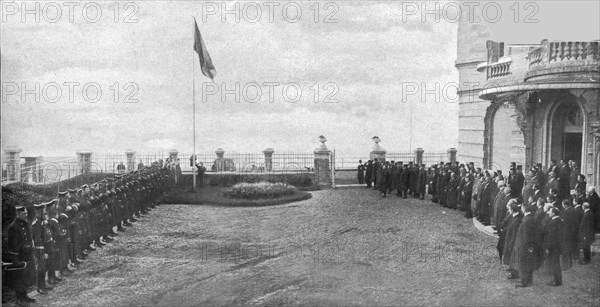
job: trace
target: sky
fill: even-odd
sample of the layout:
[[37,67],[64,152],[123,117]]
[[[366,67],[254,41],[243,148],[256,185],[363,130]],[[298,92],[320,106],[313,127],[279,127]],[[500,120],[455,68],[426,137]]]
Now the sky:
[[[319,1],[254,2],[246,1],[181,1],[79,2],[71,7],[68,3],[43,1],[3,2],[0,35],[2,96],[1,134],[3,150],[13,146],[23,149],[22,156],[70,156],[80,149],[101,153],[121,153],[130,148],[140,153],[165,152],[172,148],[189,153],[193,152],[193,100],[196,113],[196,152],[211,152],[218,148],[239,152],[259,152],[268,147],[281,151],[308,152],[319,146],[318,135],[326,135],[328,146],[340,156],[367,157],[375,134],[381,138],[381,145],[389,151],[402,152],[420,147],[430,152],[444,152],[458,143],[458,100],[454,89],[459,77],[456,69],[457,31],[455,2]],[[481,4],[473,9],[476,14],[482,14],[493,40],[521,44],[537,44],[543,39],[591,41],[599,39],[598,1],[558,1],[526,2],[498,1],[496,6]],[[217,72],[214,82],[201,74],[197,56],[193,50],[193,21],[195,17]],[[422,2],[428,10],[439,4],[438,15],[420,15]],[[25,14],[23,7],[35,13]],[[493,14],[498,7],[501,15]]]

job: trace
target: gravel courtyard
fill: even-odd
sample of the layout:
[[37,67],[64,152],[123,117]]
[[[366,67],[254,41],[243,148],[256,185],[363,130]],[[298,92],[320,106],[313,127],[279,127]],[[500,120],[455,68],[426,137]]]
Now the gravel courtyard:
[[35,295],[39,306],[116,306],[139,305],[149,306],[266,305],[499,305],[600,305],[600,266],[596,254],[589,266],[576,265],[563,273],[564,286],[555,288],[544,285],[551,278],[536,271],[533,288],[515,289],[499,262],[495,248],[496,239],[478,231],[459,212],[445,209],[428,201],[393,197],[382,198],[375,191],[362,188],[314,191],[312,199],[275,207],[240,208],[182,205],[162,205],[141,219],[109,245],[93,253],[82,267],[45,296]]

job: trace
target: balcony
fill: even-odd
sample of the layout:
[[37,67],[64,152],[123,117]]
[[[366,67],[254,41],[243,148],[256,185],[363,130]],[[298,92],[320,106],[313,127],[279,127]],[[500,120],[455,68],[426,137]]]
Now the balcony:
[[529,62],[529,69],[525,76],[525,81],[566,81],[573,80],[574,77],[583,78],[588,77],[596,79],[599,71],[600,57],[600,51],[599,46],[600,42],[596,41],[592,42],[566,42],[562,41],[550,42],[547,40],[543,40],[539,47],[532,48],[529,52],[527,58]]
[[505,77],[511,74],[511,70],[510,69],[512,61],[512,60],[508,59],[507,60],[495,63],[488,65],[486,70],[487,72],[487,79],[493,79],[498,78]]

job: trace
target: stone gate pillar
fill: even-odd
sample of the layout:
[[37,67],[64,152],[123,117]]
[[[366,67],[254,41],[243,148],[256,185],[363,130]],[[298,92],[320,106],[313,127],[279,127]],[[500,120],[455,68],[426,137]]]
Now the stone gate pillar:
[[375,136],[372,139],[375,143],[370,153],[370,159],[373,160],[376,158],[381,162],[386,160],[386,150],[382,147],[379,145],[380,139],[379,137]]
[[265,170],[269,172],[272,171],[272,164],[273,160],[272,158],[274,151],[274,149],[272,148],[265,148],[267,149],[263,150],[265,162]]
[[34,182],[43,182],[43,173],[41,165],[43,162],[43,156],[38,156],[36,157],[24,157],[25,163],[22,168],[22,173],[21,177],[26,176],[26,178],[21,178],[27,181]]
[[215,154],[217,155],[217,158],[214,164],[215,170],[218,171],[224,171],[226,170],[226,166],[224,158],[224,155],[225,151],[221,148],[217,148],[217,150],[215,150]]
[[79,168],[79,173],[83,175],[88,175],[91,171],[91,160],[92,152],[90,151],[77,151],[78,160]]
[[415,162],[418,166],[419,165],[423,164],[423,158],[424,150],[421,148],[417,148],[415,151],[415,157],[416,157]]
[[7,181],[21,181],[20,158],[20,152],[23,151],[19,148],[8,148],[4,151],[7,155]]
[[456,162],[457,150],[456,148],[451,148],[447,150],[448,156],[448,158],[449,162],[454,163]]
[[126,154],[127,164],[127,171],[130,172],[134,171],[136,169],[135,164],[135,151],[129,149],[124,153]]
[[313,151],[314,155],[314,169],[315,183],[320,186],[332,186],[331,169],[331,160],[330,162],[331,155],[331,151],[326,147],[325,142],[328,140],[323,136],[321,135],[318,140],[322,143],[320,147],[317,148]]

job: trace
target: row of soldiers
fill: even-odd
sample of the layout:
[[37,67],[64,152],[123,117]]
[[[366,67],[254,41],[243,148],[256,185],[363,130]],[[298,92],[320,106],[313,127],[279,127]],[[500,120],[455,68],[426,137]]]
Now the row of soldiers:
[[366,183],[366,188],[372,188],[380,191],[383,197],[395,191],[397,196],[406,198],[410,195],[423,199],[426,193],[426,189],[428,174],[425,168],[425,164],[419,164],[411,162],[407,163],[391,161],[380,161],[377,157],[372,160],[368,160],[366,164],[362,164],[362,160],[359,161],[358,172],[358,178],[359,184]]
[[[82,185],[78,190],[72,189],[58,193],[58,198],[39,204],[24,204],[13,208],[16,212],[16,217],[3,235],[3,284],[11,286],[20,302],[34,302],[27,294],[28,287],[36,281],[38,293],[45,294],[65,277],[71,274],[93,250],[113,241],[118,232],[124,231],[124,227],[132,226],[142,214],[146,214],[156,206],[158,198],[173,186],[174,181],[168,169],[156,164],[136,171],[104,179],[91,185]],[[36,214],[30,215],[26,209],[32,205]]]

